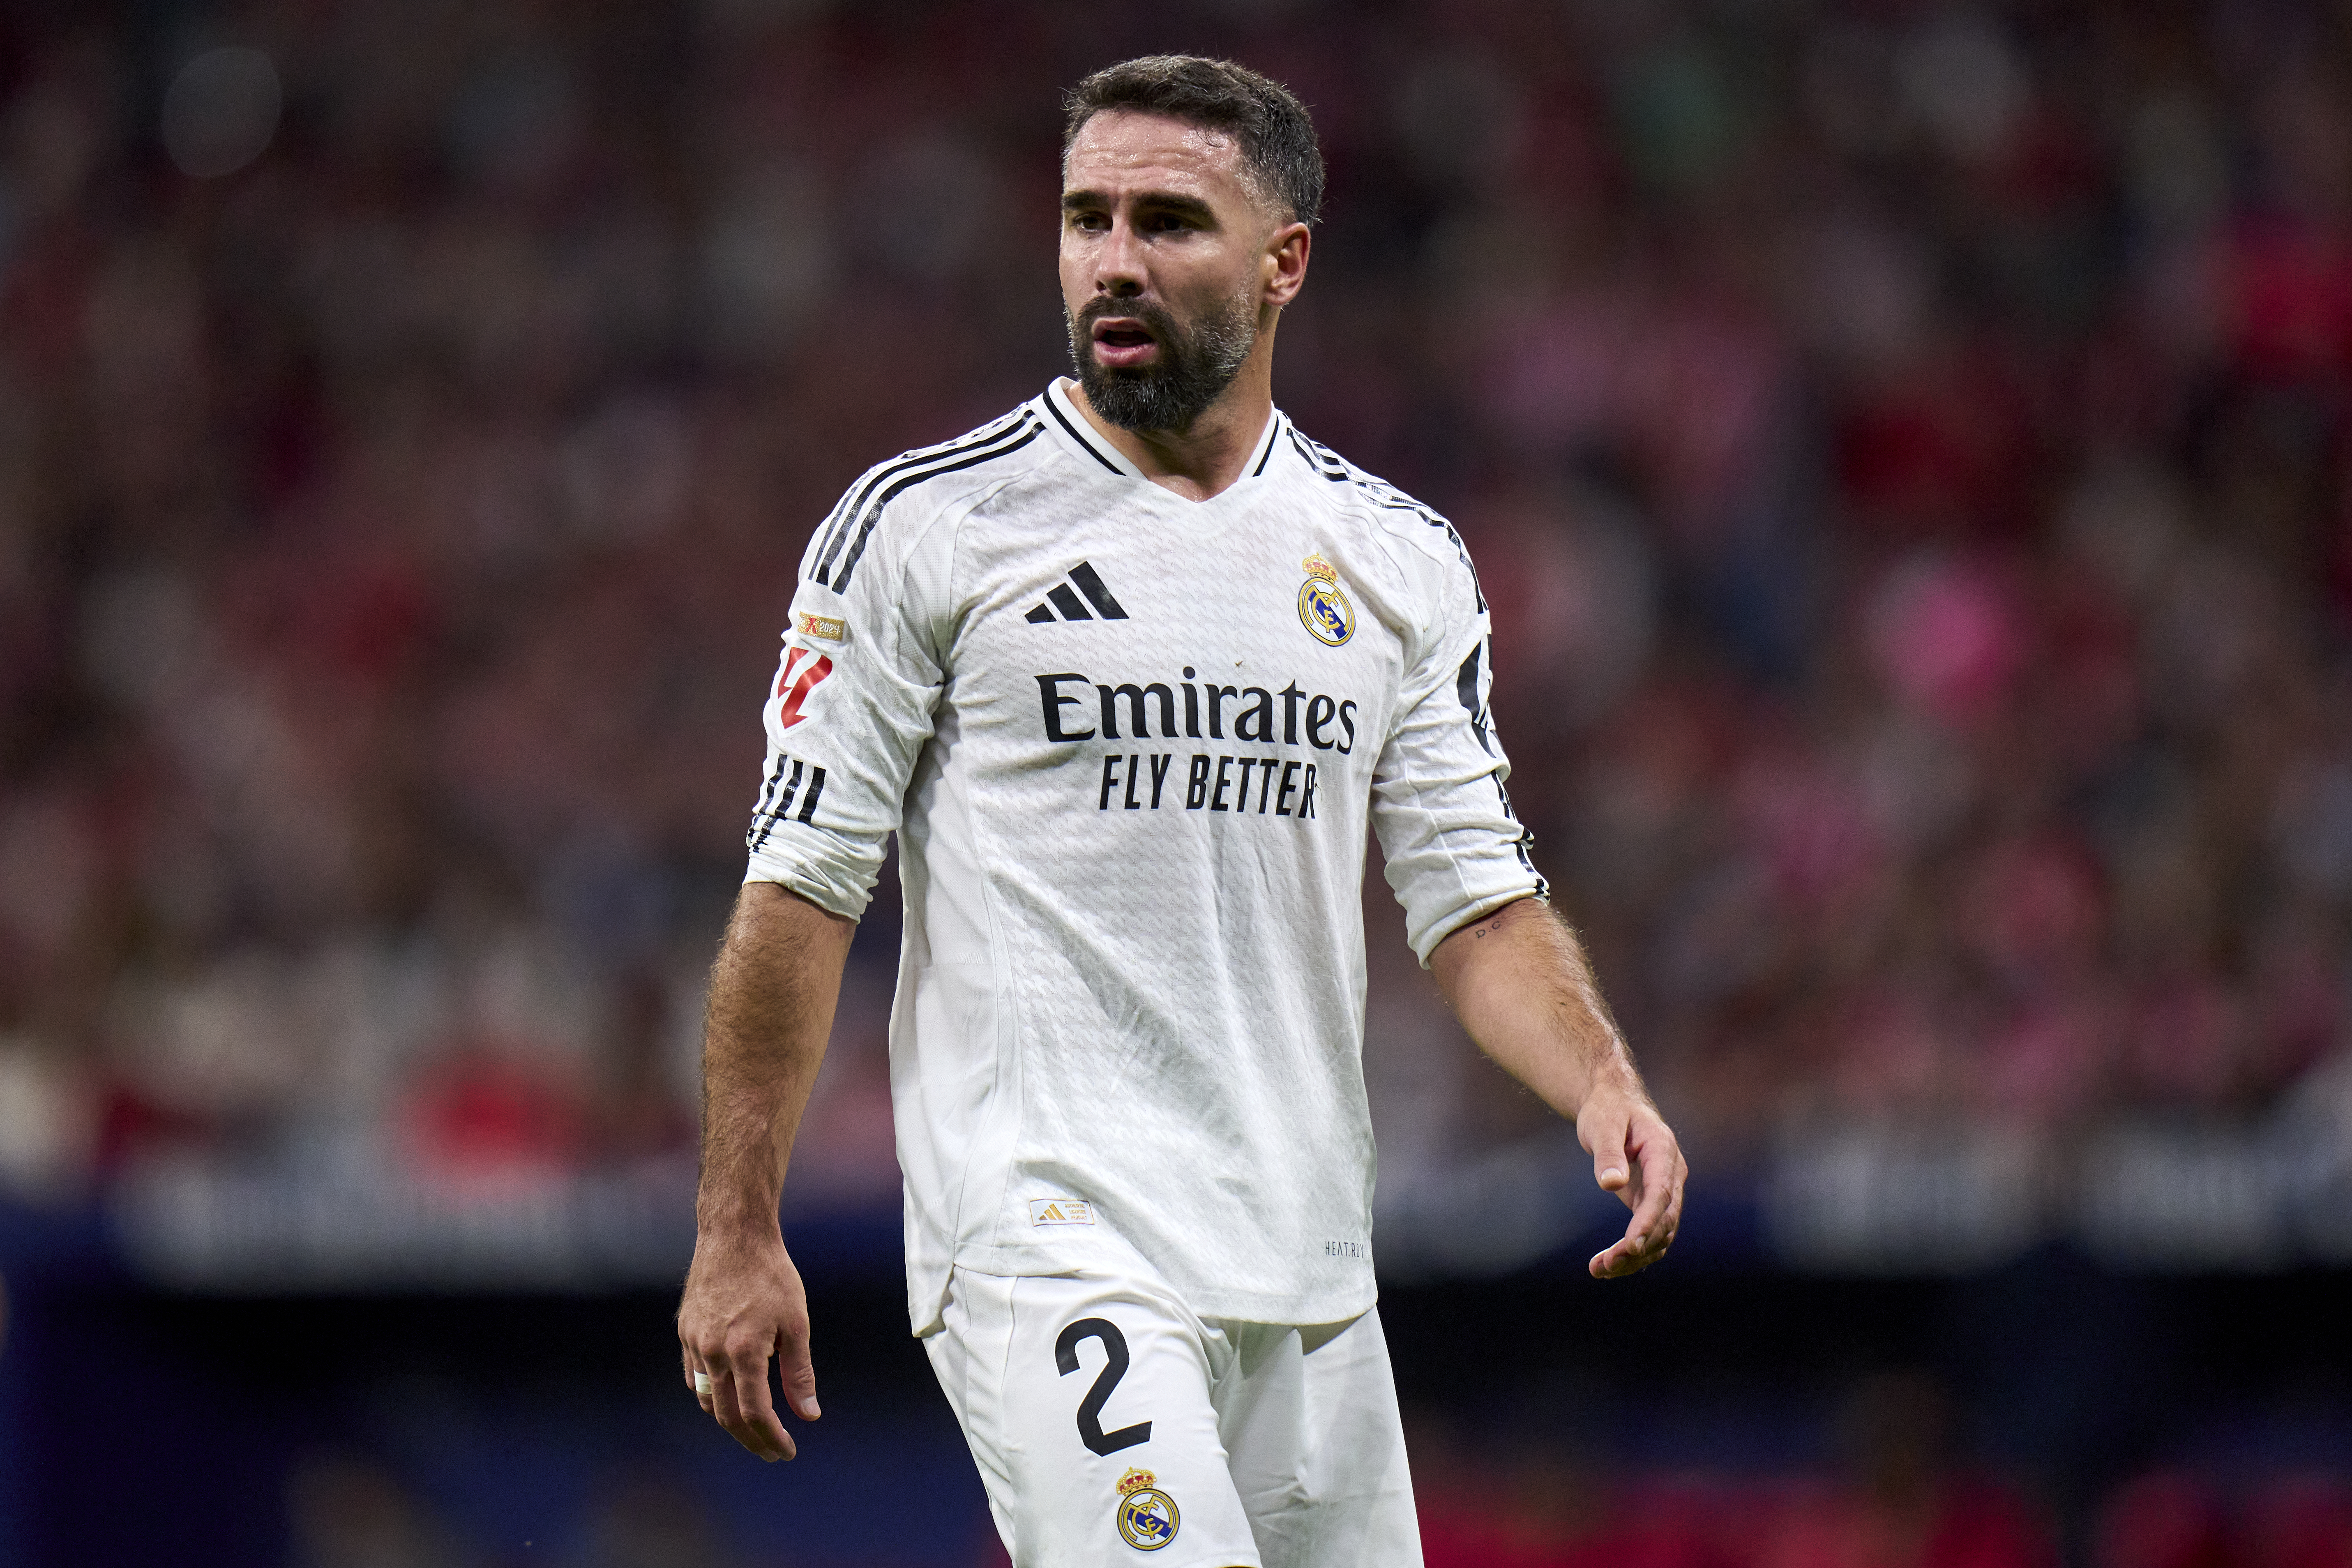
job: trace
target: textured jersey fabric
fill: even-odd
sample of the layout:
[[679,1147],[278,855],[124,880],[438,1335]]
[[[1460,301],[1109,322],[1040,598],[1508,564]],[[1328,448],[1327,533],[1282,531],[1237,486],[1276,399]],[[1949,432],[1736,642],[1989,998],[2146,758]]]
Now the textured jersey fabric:
[[889,833],[898,831],[906,929],[891,1026],[891,1070],[915,1330],[935,1328],[952,1266],[1012,1276],[1147,1262],[1205,1316],[1285,1324],[1339,1321],[1375,1300],[1369,1232],[1374,1158],[1360,1066],[1365,976],[1359,889],[1369,824],[1421,959],[1463,922],[1542,889],[1503,786],[1509,767],[1486,720],[1488,614],[1460,538],[1444,520],[1302,437],[1276,412],[1236,484],[1204,502],[1152,485],[1093,430],[1059,385],[962,439],[881,464],[856,483],[809,544],[765,717],[770,747],[746,872],[854,919],[866,905]]

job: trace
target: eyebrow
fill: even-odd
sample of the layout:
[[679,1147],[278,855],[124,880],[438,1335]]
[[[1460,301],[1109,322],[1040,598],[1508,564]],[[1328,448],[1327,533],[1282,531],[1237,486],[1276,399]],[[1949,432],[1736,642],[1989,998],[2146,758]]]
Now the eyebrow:
[[[1205,221],[1214,221],[1215,214],[1210,204],[1197,197],[1174,193],[1147,192],[1137,198],[1138,205]],[[1108,207],[1114,204],[1102,193],[1091,189],[1066,192],[1061,203],[1064,213]]]

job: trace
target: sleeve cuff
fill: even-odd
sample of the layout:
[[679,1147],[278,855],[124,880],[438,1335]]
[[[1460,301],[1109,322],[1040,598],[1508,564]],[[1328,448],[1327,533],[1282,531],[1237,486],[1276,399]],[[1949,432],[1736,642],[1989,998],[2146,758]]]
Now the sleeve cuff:
[[783,853],[772,844],[750,854],[743,881],[777,883],[831,913],[853,921],[859,921],[870,901],[875,874],[871,868],[844,867],[811,858]]
[[1539,879],[1529,879],[1520,885],[1494,892],[1457,907],[1407,933],[1422,966],[1426,969],[1435,950],[1448,936],[1514,903],[1528,898],[1544,899],[1548,890]]

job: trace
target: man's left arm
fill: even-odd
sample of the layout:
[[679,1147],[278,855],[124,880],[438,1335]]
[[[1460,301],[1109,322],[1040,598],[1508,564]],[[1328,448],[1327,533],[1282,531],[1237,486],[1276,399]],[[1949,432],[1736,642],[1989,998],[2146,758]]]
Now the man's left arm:
[[1596,1178],[1635,1211],[1625,1236],[1591,1261],[1596,1278],[1633,1274],[1663,1256],[1679,1223],[1685,1167],[1673,1134],[1650,1101],[1573,932],[1551,912],[1522,826],[1504,788],[1511,767],[1489,715],[1491,616],[1456,534],[1429,527],[1407,533],[1419,553],[1399,552],[1408,584],[1418,584],[1426,614],[1401,685],[1399,718],[1382,745],[1372,784],[1371,814],[1387,878],[1405,910],[1407,942],[1437,978],[1458,1018],[1482,1050],[1576,1125],[1581,1144],[1594,1156]]
[[1679,1226],[1686,1167],[1674,1134],[1651,1100],[1602,998],[1580,942],[1546,902],[1522,899],[1451,932],[1430,953],[1429,966],[1459,1020],[1480,1049],[1576,1126],[1580,1142],[1593,1157],[1596,1181],[1633,1210],[1625,1235],[1590,1260],[1594,1278],[1622,1278],[1663,1258]]

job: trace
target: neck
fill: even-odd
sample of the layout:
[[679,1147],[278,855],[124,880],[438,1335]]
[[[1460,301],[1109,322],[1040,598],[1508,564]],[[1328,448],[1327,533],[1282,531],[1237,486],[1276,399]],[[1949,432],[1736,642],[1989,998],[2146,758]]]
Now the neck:
[[1072,383],[1072,401],[1095,428],[1152,482],[1191,500],[1206,500],[1238,481],[1274,408],[1271,394],[1271,329],[1264,331],[1233,382],[1211,406],[1181,430],[1131,431],[1110,424],[1093,406],[1081,382]]

